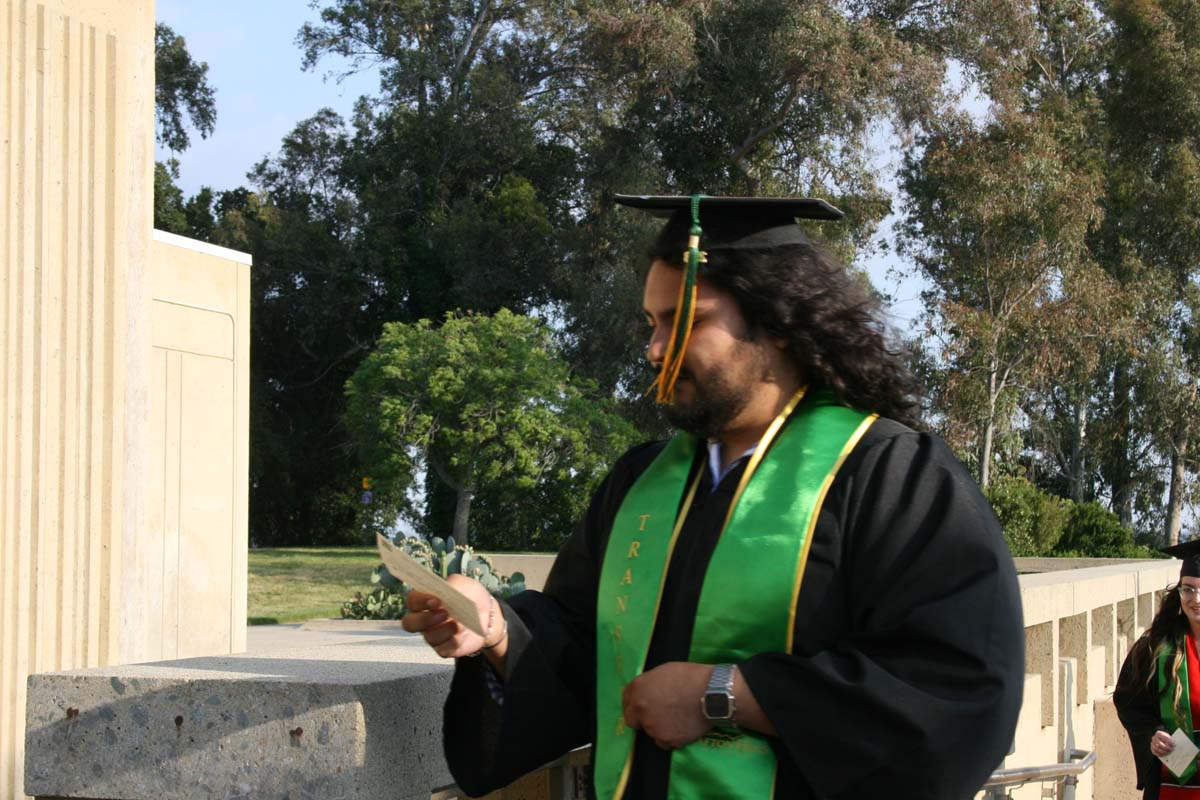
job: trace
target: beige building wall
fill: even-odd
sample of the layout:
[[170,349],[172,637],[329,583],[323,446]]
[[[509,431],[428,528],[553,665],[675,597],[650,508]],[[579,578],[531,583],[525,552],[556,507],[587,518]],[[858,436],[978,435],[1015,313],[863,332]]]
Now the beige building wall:
[[250,256],[155,230],[152,254],[151,467],[147,486],[148,560],[152,585],[144,616],[146,659],[158,660],[243,651],[246,639],[249,382],[249,324]]
[[248,374],[248,258],[226,252],[198,252],[173,240],[152,240],[154,7],[152,0],[0,0],[0,414],[0,800],[21,797],[26,675],[40,672],[240,649],[244,644]]

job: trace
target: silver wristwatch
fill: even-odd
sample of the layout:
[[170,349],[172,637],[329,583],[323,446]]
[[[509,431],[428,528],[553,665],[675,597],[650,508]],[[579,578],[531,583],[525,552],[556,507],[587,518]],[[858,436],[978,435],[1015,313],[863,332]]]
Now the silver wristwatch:
[[728,664],[714,665],[705,695],[701,698],[701,707],[704,717],[718,726],[735,727],[736,700],[733,691],[735,666]]

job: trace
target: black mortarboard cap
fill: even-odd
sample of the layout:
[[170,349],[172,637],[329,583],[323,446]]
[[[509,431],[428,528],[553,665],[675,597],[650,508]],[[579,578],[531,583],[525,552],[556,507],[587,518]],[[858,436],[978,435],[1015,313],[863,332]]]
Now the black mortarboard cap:
[[[768,248],[809,242],[803,231],[796,223],[798,219],[837,220],[844,216],[843,212],[821,199],[800,198],[718,196],[699,196],[699,224],[703,231],[702,251],[709,252],[727,250]],[[657,196],[616,194],[613,199],[618,203],[667,220],[659,240],[686,242],[692,225],[692,198],[688,196]]]
[[1162,548],[1161,552],[1182,560],[1181,577],[1200,577],[1200,539],[1194,539],[1170,547]]

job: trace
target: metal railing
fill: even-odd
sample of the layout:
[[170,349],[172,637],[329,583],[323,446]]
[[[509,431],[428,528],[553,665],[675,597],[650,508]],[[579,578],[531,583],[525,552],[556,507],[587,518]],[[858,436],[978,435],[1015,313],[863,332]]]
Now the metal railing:
[[[586,797],[586,769],[591,757],[591,747],[583,747],[564,756],[527,775],[511,788],[513,796],[527,797],[534,796],[546,797],[552,800],[576,800]],[[1064,800],[1074,797],[1074,788],[1079,776],[1092,767],[1097,759],[1094,751],[1071,750],[1067,762],[1041,766],[1001,769],[994,771],[982,788],[985,800],[997,800],[1008,797],[1008,790],[1031,782],[1066,780]],[[434,791],[430,800],[459,800],[467,797],[457,786],[447,786]]]
[[1017,787],[1027,783],[1054,780],[1064,780],[1064,800],[1070,800],[1074,795],[1074,789],[1078,781],[1078,777],[1092,767],[1096,760],[1096,752],[1072,749],[1068,755],[1068,761],[1050,765],[995,770],[983,787],[987,800],[1008,797],[1007,787]]
[[1050,765],[1001,769],[994,771],[983,787],[985,800],[998,800],[1009,796],[1008,787],[1018,787],[1030,782],[1063,781],[1062,800],[1074,800],[1079,776],[1092,767],[1096,760],[1096,752],[1075,749],[1074,720],[1072,702],[1074,695],[1074,663],[1069,659],[1059,659],[1061,687],[1059,712],[1065,729],[1065,747],[1063,753],[1065,761]]

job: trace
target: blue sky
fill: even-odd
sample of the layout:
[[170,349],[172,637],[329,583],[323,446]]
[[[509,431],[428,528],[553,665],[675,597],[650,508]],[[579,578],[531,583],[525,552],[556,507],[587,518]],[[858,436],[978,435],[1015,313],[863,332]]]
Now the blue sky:
[[[203,140],[193,134],[191,148],[174,156],[180,161],[180,186],[188,196],[206,185],[218,191],[247,185],[246,174],[259,160],[276,152],[283,137],[299,122],[327,106],[348,117],[356,98],[377,91],[378,72],[369,70],[337,82],[329,73],[344,72],[349,66],[343,61],[326,57],[313,72],[301,70],[301,53],[294,40],[303,23],[320,19],[306,0],[157,0],[156,18],[184,36],[193,59],[209,64],[208,79],[216,94],[217,116],[214,134]],[[892,324],[904,330],[919,312],[920,282],[911,279],[898,282],[890,272],[903,265],[892,255],[882,253],[864,263],[876,287],[895,298],[889,310]],[[879,168],[891,188],[896,154],[887,152],[888,140],[878,136]],[[160,148],[155,154],[160,161],[172,155]],[[890,220],[884,226],[886,236],[890,230]]]
[[[192,194],[204,184],[221,191],[246,184],[245,176],[255,163],[276,151],[283,136],[299,121],[328,106],[347,117],[357,97],[375,92],[379,80],[376,72],[356,74],[340,83],[323,75],[335,68],[346,68],[344,61],[324,60],[315,71],[301,71],[301,52],[294,42],[296,34],[305,21],[318,21],[318,13],[303,0],[157,0],[156,18],[184,36],[193,59],[209,64],[208,78],[216,93],[217,117],[214,134],[203,140],[194,134],[188,151],[176,155],[182,168],[179,184],[186,194]],[[171,155],[160,148],[155,157],[162,159]]]

